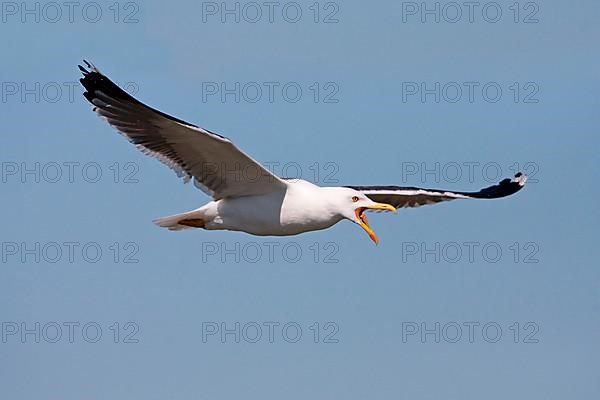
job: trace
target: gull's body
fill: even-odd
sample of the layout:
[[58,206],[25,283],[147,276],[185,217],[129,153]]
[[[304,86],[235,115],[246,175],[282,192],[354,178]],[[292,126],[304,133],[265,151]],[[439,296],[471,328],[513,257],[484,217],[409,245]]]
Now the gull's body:
[[284,190],[258,195],[222,199],[210,202],[196,210],[154,221],[159,225],[176,230],[192,228],[192,224],[188,225],[174,224],[178,221],[185,220],[202,220],[201,226],[208,230],[225,230],[240,231],[255,235],[266,236],[289,236],[309,231],[325,229],[330,227],[344,218],[335,204],[326,200],[337,198],[329,194],[345,190],[342,188],[320,187],[300,179],[285,181],[286,186]]
[[264,236],[287,236],[328,228],[345,218],[361,226],[376,244],[378,240],[368,224],[364,211],[394,211],[398,208],[413,207],[457,199],[487,199],[505,197],[518,191],[525,185],[526,177],[519,173],[512,180],[506,179],[496,185],[474,192],[455,192],[443,190],[392,186],[321,187],[300,179],[288,180],[277,177],[234,145],[228,138],[178,119],[146,106],[122,90],[88,62],[89,71],[79,66],[84,76],[81,81],[86,90],[83,95],[94,105],[94,111],[143,152],[157,159],[172,169],[186,182],[191,181],[214,200],[195,210],[154,220],[158,226],[174,230],[201,228],[208,230],[229,230]]

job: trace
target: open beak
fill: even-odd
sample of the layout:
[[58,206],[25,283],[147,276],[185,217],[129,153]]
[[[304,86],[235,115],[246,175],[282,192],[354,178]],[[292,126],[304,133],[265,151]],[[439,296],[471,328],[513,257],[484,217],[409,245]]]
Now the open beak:
[[367,233],[376,246],[378,243],[378,238],[370,227],[367,219],[364,213],[366,210],[383,211],[389,211],[396,212],[396,208],[390,204],[380,203],[375,203],[367,207],[360,207],[355,210],[355,214],[357,218],[359,224]]

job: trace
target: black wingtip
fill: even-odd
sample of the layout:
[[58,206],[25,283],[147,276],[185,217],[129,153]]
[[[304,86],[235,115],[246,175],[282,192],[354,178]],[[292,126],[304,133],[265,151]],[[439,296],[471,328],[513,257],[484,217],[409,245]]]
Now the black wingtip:
[[524,174],[520,172],[518,172],[511,181],[516,183],[521,187],[523,187],[527,181],[528,177]]
[[[87,67],[81,66],[83,65],[78,65],[79,70],[81,71],[84,76],[85,76],[93,72],[95,72],[100,73],[100,72],[96,66],[92,63],[84,59],[83,62],[86,66]],[[89,70],[87,69],[86,68],[86,67],[90,69]]]
[[520,172],[518,172],[512,179],[508,178],[504,179],[496,185],[483,189],[476,193],[464,193],[471,197],[478,198],[494,199],[509,196],[521,190],[524,186],[527,180],[527,176]]
[[[83,61],[90,70],[89,71],[84,67],[80,65],[78,66],[84,77],[80,78],[80,82],[85,89],[83,95],[92,105],[97,106],[94,101],[97,97],[99,92],[102,92],[103,96],[127,103],[127,102],[145,107],[150,110],[166,118],[181,124],[197,128],[197,126],[169,115],[160,111],[145,105],[126,92],[108,78],[93,64],[84,59]],[[224,138],[224,137],[213,132],[211,134]]]
[[100,91],[107,95],[116,99],[120,99],[137,103],[139,102],[115,84],[109,79],[101,73],[99,69],[92,63],[86,60],[82,60],[86,67],[79,65],[78,66],[83,75],[79,80],[86,90],[83,95],[90,103],[94,104],[93,101],[97,95],[96,91]]

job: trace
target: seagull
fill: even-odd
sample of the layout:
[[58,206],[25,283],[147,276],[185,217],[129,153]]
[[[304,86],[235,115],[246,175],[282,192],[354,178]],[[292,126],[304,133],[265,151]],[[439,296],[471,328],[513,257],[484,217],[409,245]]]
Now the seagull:
[[378,239],[368,222],[365,211],[394,212],[399,208],[410,208],[459,199],[492,199],[505,197],[520,191],[528,178],[522,173],[476,192],[456,192],[445,190],[392,186],[364,186],[322,187],[301,179],[289,179],[278,177],[241,150],[228,138],[171,116],[145,105],[121,89],[92,64],[84,60],[86,67],[78,66],[83,75],[80,81],[85,89],[84,96],[93,106],[92,110],[144,153],[157,159],[170,168],[186,183],[192,181],[195,187],[212,197],[212,201],[194,210],[153,220],[157,226],[175,231],[193,229],[240,231],[259,236],[287,236],[329,228],[345,218],[361,226],[374,243],[378,245]]

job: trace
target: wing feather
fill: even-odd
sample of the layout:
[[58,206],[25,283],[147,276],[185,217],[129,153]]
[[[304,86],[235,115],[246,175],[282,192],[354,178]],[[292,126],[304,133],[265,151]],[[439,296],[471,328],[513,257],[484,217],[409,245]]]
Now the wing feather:
[[186,182],[193,180],[195,186],[216,199],[261,194],[284,189],[286,186],[284,182],[235,146],[228,138],[176,118],[145,105],[121,89],[91,64],[85,61],[89,70],[80,65],[79,68],[84,76],[79,80],[85,88],[84,97],[94,106],[93,110],[124,136],[145,154],[155,158],[170,168]]
[[427,189],[412,187],[386,186],[348,186],[351,188],[362,192],[373,201],[383,203],[390,204],[397,208],[409,208],[432,204],[459,199],[492,199],[505,197],[513,194],[522,189],[526,182],[527,176],[521,173],[517,173],[513,179],[505,179],[497,184],[483,189],[477,192],[457,192],[435,189]]

